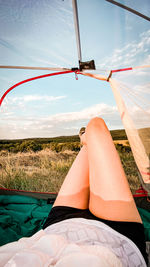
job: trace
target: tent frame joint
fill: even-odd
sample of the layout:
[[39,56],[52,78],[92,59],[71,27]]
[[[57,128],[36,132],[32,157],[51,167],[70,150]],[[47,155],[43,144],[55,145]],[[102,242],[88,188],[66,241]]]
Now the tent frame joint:
[[112,72],[113,74],[112,70],[111,70],[107,79],[107,81],[108,83],[110,79],[112,76]]

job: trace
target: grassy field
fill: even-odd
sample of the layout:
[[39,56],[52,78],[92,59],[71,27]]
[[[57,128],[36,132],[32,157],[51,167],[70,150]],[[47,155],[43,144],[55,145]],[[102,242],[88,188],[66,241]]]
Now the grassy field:
[[[7,188],[15,189],[36,191],[47,192],[58,192],[59,189],[70,167],[78,152],[69,150],[59,152],[53,151],[47,148],[40,151],[35,152],[31,151],[27,152],[22,152],[14,153],[2,150],[0,152],[0,187]],[[130,187],[133,193],[140,185],[137,174],[136,167],[131,150],[126,151],[124,147],[128,147],[127,140],[120,140],[115,142],[125,171],[129,181]]]
[[31,151],[26,153],[22,152],[16,153],[2,152],[1,150],[0,157],[0,186],[6,188],[11,188],[16,189],[46,192],[57,192],[61,185],[67,172],[71,165],[77,153],[70,151],[68,151],[57,153],[48,149],[46,149],[35,153],[35,152]]

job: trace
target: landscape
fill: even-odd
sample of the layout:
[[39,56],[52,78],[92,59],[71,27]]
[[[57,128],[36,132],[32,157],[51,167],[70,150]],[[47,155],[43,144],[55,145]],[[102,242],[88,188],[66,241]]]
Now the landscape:
[[[76,134],[75,136],[65,136],[50,138],[40,138],[9,140],[0,140],[0,187],[5,188],[41,192],[58,192],[61,185],[71,165],[80,149],[80,143],[79,138]],[[113,140],[119,154],[121,161],[129,182],[131,190],[133,193],[139,188],[140,184],[137,173],[137,169],[127,137],[124,130],[113,130],[111,133]]]

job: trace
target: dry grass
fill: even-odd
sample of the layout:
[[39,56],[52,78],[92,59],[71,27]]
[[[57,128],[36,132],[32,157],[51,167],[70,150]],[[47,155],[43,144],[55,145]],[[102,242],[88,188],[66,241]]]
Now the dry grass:
[[[77,152],[67,151],[57,153],[48,149],[46,149],[39,152],[16,153],[10,153],[3,151],[0,152],[0,186],[6,188],[26,190],[46,192],[58,192],[61,185],[71,165],[77,154]],[[136,166],[131,152],[127,153],[119,153],[121,158],[122,163],[125,171],[127,175],[132,192],[133,192],[140,186],[139,180],[137,174]]]
[[25,190],[43,191],[50,192],[54,191],[58,191],[76,155],[76,152],[66,151],[62,153],[57,153],[47,149],[36,153],[34,152],[20,153],[20,152],[16,154],[12,153],[0,152],[0,186],[5,188],[9,188]]
[[134,192],[139,188],[141,184],[140,185],[140,181],[138,177],[137,169],[133,156],[132,152],[131,151],[129,152],[123,153],[119,152],[120,157],[122,164],[123,167],[127,177],[132,193],[136,193]]
[[114,144],[120,144],[124,146],[129,146],[129,144],[128,140],[114,140]]
[[142,128],[144,129],[139,129],[139,135],[142,141],[145,148],[146,152],[149,157],[150,153],[150,144],[149,146],[150,140],[150,128]]

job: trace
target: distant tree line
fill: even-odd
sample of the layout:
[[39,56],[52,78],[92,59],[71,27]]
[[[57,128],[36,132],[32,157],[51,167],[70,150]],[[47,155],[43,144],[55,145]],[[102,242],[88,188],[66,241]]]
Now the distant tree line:
[[78,136],[61,136],[63,137],[45,138],[37,138],[29,139],[9,140],[0,140],[0,151],[2,151],[2,150],[15,153],[22,152],[34,151],[35,152],[48,148],[54,151],[58,152],[66,150],[79,151],[80,149],[80,141]]
[[[54,142],[46,143],[42,144],[33,140],[28,141],[26,140],[19,143],[14,143],[4,144],[0,144],[0,151],[6,151],[14,153],[23,152],[27,152],[31,151],[36,152],[47,148],[53,151],[59,152],[67,150],[75,151],[79,151],[80,149],[80,142],[66,142],[62,143]],[[125,146],[121,144],[116,144],[116,147],[119,152],[130,152],[131,150],[130,146]]]
[[[52,150],[53,151],[60,152],[66,150],[79,151],[80,149],[80,142],[79,137],[80,136],[77,135],[73,136],[65,136],[50,138],[40,138],[12,140],[0,140],[0,151],[2,151],[2,150],[15,153],[22,152],[34,151],[35,152],[48,148]],[[127,140],[127,137],[124,130],[112,130],[111,133],[113,140]],[[129,146],[124,146],[121,144],[117,144],[116,147],[118,151],[123,152],[127,152],[131,151]]]
[[33,151],[36,152],[47,148],[52,150],[53,151],[60,152],[66,150],[79,151],[80,149],[80,143],[79,141],[69,142],[60,142],[62,143],[52,141],[47,143],[38,141],[36,140],[22,140],[24,141],[16,142],[1,142],[0,140],[0,151],[6,151],[14,153],[23,152]]

